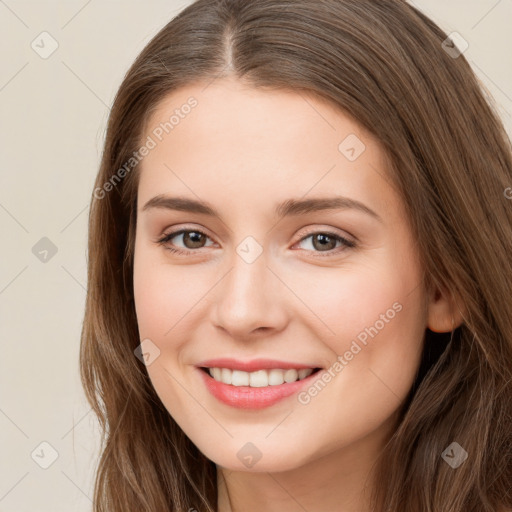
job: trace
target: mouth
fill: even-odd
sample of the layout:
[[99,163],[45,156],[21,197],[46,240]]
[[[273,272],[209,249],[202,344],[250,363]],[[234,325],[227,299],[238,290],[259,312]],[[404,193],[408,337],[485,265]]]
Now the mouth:
[[295,394],[308,385],[312,385],[313,381],[324,368],[276,361],[260,360],[249,363],[243,363],[226,359],[219,359],[201,363],[196,368],[206,388],[212,396],[222,403],[239,409],[252,410],[265,408]]
[[245,387],[258,388],[278,386],[303,380],[321,370],[321,368],[298,368],[282,369],[276,368],[262,369],[251,372],[222,367],[200,367],[201,370],[218,382],[235,387]]

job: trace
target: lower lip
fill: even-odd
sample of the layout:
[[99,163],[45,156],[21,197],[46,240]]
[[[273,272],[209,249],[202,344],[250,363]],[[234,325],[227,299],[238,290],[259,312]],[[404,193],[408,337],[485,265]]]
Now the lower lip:
[[262,409],[270,406],[296,393],[303,387],[311,383],[319,374],[321,370],[314,373],[304,379],[289,383],[264,387],[236,386],[230,385],[217,381],[203,370],[198,369],[199,373],[201,374],[207,388],[213,396],[222,402],[233,407],[244,409]]

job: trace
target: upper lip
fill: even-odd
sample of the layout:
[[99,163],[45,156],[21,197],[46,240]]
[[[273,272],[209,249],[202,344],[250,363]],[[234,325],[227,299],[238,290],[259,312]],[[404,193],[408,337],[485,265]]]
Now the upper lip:
[[267,359],[256,359],[248,361],[243,361],[230,358],[218,358],[216,359],[211,359],[200,362],[195,366],[210,368],[226,368],[250,372],[266,369],[298,369],[319,368],[319,365],[305,364]]

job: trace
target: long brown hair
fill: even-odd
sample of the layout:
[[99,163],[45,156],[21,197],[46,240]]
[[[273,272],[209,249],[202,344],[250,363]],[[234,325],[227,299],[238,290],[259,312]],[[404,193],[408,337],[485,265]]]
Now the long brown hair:
[[[153,38],[136,60],[122,82],[111,110],[102,161],[91,202],[89,222],[88,290],[80,353],[81,376],[86,395],[99,419],[103,431],[101,455],[95,481],[94,508],[96,512],[217,510],[216,467],[189,440],[158,399],[144,366],[134,353],[139,343],[132,282],[138,167],[118,172],[139,148],[148,116],[168,93],[188,84],[232,75],[256,87],[268,87],[313,93],[350,115],[378,138],[390,159],[389,180],[402,196],[420,251],[425,274],[425,290],[448,289],[464,311],[464,322],[447,335],[426,330],[423,361],[396,430],[378,461],[374,510],[400,512],[495,512],[499,506],[512,507],[512,202],[506,192],[512,185],[512,148],[494,105],[463,56],[445,51],[447,35],[434,22],[402,0],[200,0],[187,7]],[[455,441],[468,453],[468,460],[455,470],[440,456]]]

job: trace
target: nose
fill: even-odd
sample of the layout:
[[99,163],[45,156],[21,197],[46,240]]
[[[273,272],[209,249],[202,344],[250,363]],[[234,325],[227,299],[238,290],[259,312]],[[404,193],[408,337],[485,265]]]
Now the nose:
[[286,288],[283,284],[268,267],[264,252],[254,262],[248,263],[237,254],[234,255],[232,267],[217,286],[212,315],[213,323],[216,327],[225,331],[233,338],[242,340],[261,335],[268,336],[283,329],[286,325],[287,321],[286,309],[283,302],[286,298]]

